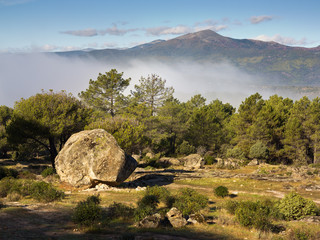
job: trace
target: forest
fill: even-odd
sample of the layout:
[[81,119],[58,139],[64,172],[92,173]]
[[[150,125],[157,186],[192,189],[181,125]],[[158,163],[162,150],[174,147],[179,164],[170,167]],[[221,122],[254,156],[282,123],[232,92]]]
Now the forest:
[[265,100],[258,92],[243,100],[238,109],[217,99],[209,102],[200,94],[192,96],[188,101],[182,102],[174,97],[174,89],[166,85],[166,81],[154,73],[140,79],[138,84],[134,85],[128,95],[123,94],[130,84],[131,78],[123,79],[123,73],[112,69],[104,74],[99,73],[96,80],[90,79],[88,88],[79,93],[78,98],[64,91],[56,92],[52,90],[44,91],[26,99],[21,99],[15,103],[14,107],[0,106],[0,150],[2,158],[23,159],[29,159],[44,156],[50,158],[53,168],[55,158],[69,137],[74,133],[87,129],[102,128],[112,134],[127,153],[142,155],[148,152],[152,152],[158,156],[177,156],[198,153],[209,158],[232,158],[247,162],[253,159],[258,159],[267,163],[303,165],[320,163],[320,98],[309,99],[304,97],[296,101],[276,95],[271,96]]

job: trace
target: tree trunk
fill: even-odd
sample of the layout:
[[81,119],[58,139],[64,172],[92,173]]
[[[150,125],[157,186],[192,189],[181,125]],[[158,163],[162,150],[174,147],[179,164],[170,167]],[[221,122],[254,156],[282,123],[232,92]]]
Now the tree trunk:
[[50,137],[49,140],[49,146],[50,158],[53,169],[55,169],[55,159],[58,154],[55,144],[55,139],[54,137]]

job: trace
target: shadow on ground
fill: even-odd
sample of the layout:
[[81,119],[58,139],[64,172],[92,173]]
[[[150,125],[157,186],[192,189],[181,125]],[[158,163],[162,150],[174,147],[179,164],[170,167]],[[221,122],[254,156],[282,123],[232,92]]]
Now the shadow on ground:
[[107,226],[99,231],[98,233],[84,233],[74,229],[78,227],[71,222],[71,211],[67,209],[52,209],[45,207],[38,206],[38,209],[29,209],[24,206],[18,207],[10,207],[0,210],[0,238],[4,240],[27,239],[82,239],[93,239],[136,240],[170,240],[168,239],[183,240],[200,239],[207,240],[209,239],[234,240],[236,239],[229,236],[218,235],[213,233],[201,232],[186,228],[181,229],[163,228],[151,230],[149,229],[138,229],[134,227],[119,223],[115,226]]

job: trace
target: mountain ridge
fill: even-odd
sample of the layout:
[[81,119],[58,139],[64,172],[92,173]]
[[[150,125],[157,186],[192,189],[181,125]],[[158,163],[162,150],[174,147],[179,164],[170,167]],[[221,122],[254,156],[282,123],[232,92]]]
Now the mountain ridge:
[[207,62],[212,63],[227,62],[235,66],[248,73],[262,76],[272,82],[284,85],[313,85],[320,86],[320,46],[312,48],[296,47],[283,45],[275,42],[268,42],[250,39],[236,39],[223,36],[211,30],[205,30],[194,33],[190,33],[168,40],[157,40],[125,49],[105,49],[88,51],[62,52],[56,54],[67,57],[71,57],[94,58],[100,61],[125,62],[136,59],[144,61],[152,59],[169,62],[186,61],[193,61],[202,63]]

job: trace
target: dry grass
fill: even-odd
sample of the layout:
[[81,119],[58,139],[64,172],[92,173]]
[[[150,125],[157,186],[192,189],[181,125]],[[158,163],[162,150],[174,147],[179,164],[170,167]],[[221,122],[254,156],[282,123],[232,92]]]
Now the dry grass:
[[[266,175],[276,173],[284,176],[288,175],[286,167],[278,166],[264,165],[263,167],[255,166],[249,166],[234,170],[219,170],[210,166],[207,171],[220,171],[224,173],[245,175],[249,175],[247,178],[243,177],[220,178],[216,177],[196,178],[188,178],[181,180],[177,180],[172,183],[165,186],[174,195],[182,188],[187,187],[195,189],[209,198],[209,206],[202,213],[211,221],[207,224],[195,225],[196,226],[189,225],[182,229],[163,228],[154,230],[139,229],[135,227],[133,222],[126,222],[116,221],[111,223],[102,230],[93,235],[83,234],[79,231],[73,232],[76,227],[70,220],[70,216],[77,203],[84,200],[89,196],[99,194],[101,199],[101,203],[102,207],[106,207],[115,202],[135,206],[137,201],[143,196],[144,192],[140,192],[133,189],[128,192],[124,190],[119,192],[113,191],[106,191],[102,192],[92,191],[83,191],[66,184],[55,180],[54,178],[50,180],[58,189],[62,190],[66,193],[66,197],[61,201],[48,204],[40,204],[29,198],[17,199],[21,206],[9,207],[0,210],[0,221],[6,221],[9,228],[15,226],[17,221],[23,223],[25,229],[33,226],[35,230],[34,234],[40,234],[36,225],[40,226],[41,231],[45,231],[54,232],[57,239],[70,239],[74,238],[83,239],[89,238],[102,239],[115,234],[126,233],[128,237],[150,233],[151,235],[164,236],[171,236],[171,238],[182,239],[223,239],[227,240],[244,239],[286,240],[297,239],[296,236],[304,234],[312,239],[320,239],[320,234],[319,225],[300,222],[286,222],[282,221],[274,223],[285,226],[286,231],[280,234],[272,233],[266,233],[255,230],[242,227],[237,223],[233,215],[228,214],[223,208],[225,201],[231,199],[239,201],[244,200],[253,200],[278,199],[288,192],[295,191],[305,197],[318,201],[320,201],[320,191],[314,190],[309,191],[300,186],[307,186],[320,185],[320,177],[313,177],[308,179],[286,182],[281,182],[269,180],[262,180],[252,179],[251,175],[255,173],[259,170]],[[226,186],[232,195],[225,198],[219,198],[214,195],[214,188],[221,185]],[[8,202],[15,200],[16,196],[11,196],[7,199],[2,199],[3,203],[13,204]],[[7,163],[10,168],[15,168],[11,161]],[[66,225],[64,227],[58,226],[62,224]],[[21,164],[17,166],[21,170]],[[4,230],[0,226],[0,231]],[[8,223],[12,221],[11,225]]]

